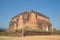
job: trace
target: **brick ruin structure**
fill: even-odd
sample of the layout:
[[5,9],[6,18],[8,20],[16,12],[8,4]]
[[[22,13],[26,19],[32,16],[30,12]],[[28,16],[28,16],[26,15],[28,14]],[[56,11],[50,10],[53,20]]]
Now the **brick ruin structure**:
[[38,12],[36,12],[32,10],[30,11],[26,11],[21,13],[17,15],[12,18],[9,24],[9,29],[12,30],[17,30],[27,26],[32,29],[40,29],[44,31],[52,31],[52,25],[49,20],[49,17],[46,16]]

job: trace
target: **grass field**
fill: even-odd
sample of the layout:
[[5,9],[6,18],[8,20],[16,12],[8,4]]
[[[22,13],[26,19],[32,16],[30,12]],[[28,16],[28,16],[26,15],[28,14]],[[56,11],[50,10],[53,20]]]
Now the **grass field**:
[[0,36],[0,40],[60,40],[60,35],[46,35],[44,36],[31,36],[19,37],[12,37],[4,36]]

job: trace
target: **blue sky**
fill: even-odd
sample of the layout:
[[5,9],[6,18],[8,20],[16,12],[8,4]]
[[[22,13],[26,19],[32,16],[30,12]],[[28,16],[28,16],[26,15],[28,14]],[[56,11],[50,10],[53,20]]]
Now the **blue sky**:
[[9,23],[12,17],[22,12],[29,10],[33,10],[39,12],[40,12],[45,15],[49,17],[50,18],[50,22],[51,22],[53,27],[57,29],[60,29],[60,0],[0,0],[0,28],[8,28],[9,27]]

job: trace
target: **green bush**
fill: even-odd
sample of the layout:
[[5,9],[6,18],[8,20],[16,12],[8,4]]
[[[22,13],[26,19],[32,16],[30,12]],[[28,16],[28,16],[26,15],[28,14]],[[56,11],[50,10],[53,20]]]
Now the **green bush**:
[[24,29],[23,27],[24,31],[29,31],[40,32],[44,32],[40,29],[33,29],[28,26],[27,25]]
[[15,30],[15,32],[22,32],[22,29],[17,29],[19,30]]
[[5,32],[7,30],[0,29],[0,32]]
[[53,28],[53,32],[57,32],[59,31],[55,28]]
[[42,30],[40,29],[32,29],[32,31],[37,32],[42,32]]
[[27,25],[26,27],[22,29],[25,31],[30,31],[32,29],[28,26]]

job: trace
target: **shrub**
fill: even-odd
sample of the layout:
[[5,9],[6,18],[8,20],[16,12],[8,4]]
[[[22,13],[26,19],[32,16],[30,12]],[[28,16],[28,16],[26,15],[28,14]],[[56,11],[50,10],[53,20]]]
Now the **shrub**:
[[26,27],[22,29],[25,31],[30,31],[32,29],[28,26],[27,25]]
[[5,32],[7,30],[0,29],[0,32]]
[[53,28],[53,32],[57,32],[59,31],[55,28]]
[[44,32],[40,29],[33,29],[28,26],[24,27],[26,28],[23,28],[24,31],[28,31],[39,32]]
[[44,32],[40,29],[32,29],[33,32]]

